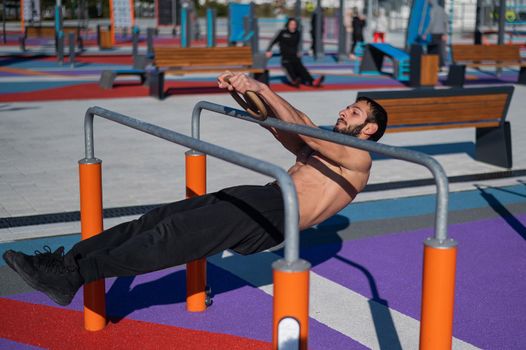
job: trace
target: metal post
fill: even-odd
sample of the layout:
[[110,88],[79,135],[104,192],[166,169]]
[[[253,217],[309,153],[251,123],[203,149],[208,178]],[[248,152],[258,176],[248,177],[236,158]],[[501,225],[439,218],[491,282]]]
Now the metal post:
[[216,9],[210,8],[208,8],[206,13],[207,23],[207,47],[215,47],[216,45]]
[[371,0],[367,0],[367,21],[368,25],[366,25],[366,31],[367,35],[365,39],[366,42],[371,40],[372,36],[373,28],[372,30],[373,14],[373,1]]
[[304,27],[302,22],[301,5],[301,0],[297,0],[295,1],[294,10],[294,17],[296,18],[298,26],[298,30],[301,34],[299,40],[298,47],[299,53],[303,53],[303,39]]
[[57,59],[60,64],[63,64],[64,62],[64,39],[63,32],[61,31],[57,33]]
[[73,66],[74,68],[75,60],[75,33],[70,32],[68,35],[69,35],[68,42],[69,40],[69,62],[72,68]]
[[344,4],[344,0],[340,0],[339,5],[340,5],[338,13],[339,28],[338,37],[338,61],[341,62],[347,59],[346,48],[346,44],[347,40],[346,35],[346,29],[344,25],[344,15],[345,11]]
[[251,45],[253,54],[255,54],[259,52],[259,36],[258,21],[255,14],[255,5],[252,1],[250,4],[250,11],[249,24],[250,32],[252,33],[251,40]]
[[133,62],[136,62],[138,54],[138,50],[139,40],[140,33],[138,27],[134,27],[132,34],[132,52]]
[[[103,228],[102,193],[102,160],[91,157],[87,157],[79,161],[80,193],[80,200],[81,230],[82,240],[87,239],[102,232]],[[86,330],[95,331],[101,330],[106,326],[105,303],[105,285],[104,278],[84,285],[84,325]]]
[[496,42],[500,45],[504,44],[505,29],[505,25],[506,5],[506,0],[500,0],[499,3],[499,13],[498,34],[498,42]]
[[315,24],[314,41],[315,39],[315,59],[318,60],[324,57],[323,47],[323,28],[322,30],[323,20],[322,18],[323,14],[323,10],[321,6],[321,0],[318,0],[318,4],[315,10],[316,15]]
[[152,57],[153,55],[154,38],[155,32],[155,28],[147,28],[147,52],[146,54],[148,58]]
[[3,43],[5,44],[7,43],[6,34],[6,7],[5,0],[3,0],[2,4],[3,6],[2,14],[3,20]]
[[190,12],[188,8],[182,8],[181,13],[181,47],[186,48],[186,47],[190,47],[191,37],[191,32],[190,34],[191,29]]
[[482,35],[481,28],[482,6],[482,1],[484,0],[477,0],[476,3],[476,16],[475,23],[474,40],[474,44],[478,45],[482,44]]
[[252,21],[253,27],[252,45],[253,54],[258,53],[259,51],[259,30],[258,19],[254,16]]
[[177,0],[172,0],[172,9],[171,7],[172,13],[172,23],[173,27],[172,32],[173,36],[176,36],[177,34]]
[[57,59],[60,64],[63,64],[64,60],[64,42],[63,23],[62,10],[61,1],[57,0],[55,8],[55,41],[56,41],[55,45],[56,49]]

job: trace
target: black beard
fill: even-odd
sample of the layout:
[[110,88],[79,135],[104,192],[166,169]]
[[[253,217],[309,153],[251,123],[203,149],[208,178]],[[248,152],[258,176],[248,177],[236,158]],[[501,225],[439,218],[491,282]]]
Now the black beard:
[[339,133],[351,136],[356,137],[360,134],[364,127],[366,126],[367,122],[363,123],[363,124],[356,126],[349,130],[348,129],[342,130],[338,130],[335,125],[334,129],[333,127],[333,131]]

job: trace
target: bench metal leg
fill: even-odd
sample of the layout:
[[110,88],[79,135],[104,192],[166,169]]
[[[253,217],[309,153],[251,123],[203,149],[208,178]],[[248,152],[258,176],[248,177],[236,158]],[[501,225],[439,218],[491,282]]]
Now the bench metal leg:
[[153,97],[155,97],[162,100],[165,97],[164,92],[164,72],[161,72],[157,70],[150,72],[148,80],[149,86],[149,95]]
[[108,70],[104,70],[106,71],[102,71],[101,76],[99,82],[99,86],[104,89],[112,89],[116,77],[116,73],[114,71]]
[[20,37],[19,40],[20,47],[21,51],[25,52],[26,51],[25,38],[26,37]]
[[465,82],[465,76],[466,66],[464,65],[450,65],[449,67],[449,71],[447,79],[445,83],[445,85],[455,87],[463,87],[463,86]]
[[383,53],[378,50],[374,49],[369,45],[365,45],[364,54],[361,62],[360,69],[360,73],[369,72],[376,72],[381,73],[382,67],[384,57]]
[[512,155],[511,132],[510,123],[506,121],[502,127],[490,128],[476,128],[476,140],[475,159],[479,161],[506,168],[512,168]]
[[525,84],[526,86],[526,66],[524,66],[520,68],[519,75],[517,83],[520,84]]
[[263,83],[268,84],[269,82],[269,71],[267,70],[263,71],[265,72],[259,73],[254,73],[253,76],[254,79]]

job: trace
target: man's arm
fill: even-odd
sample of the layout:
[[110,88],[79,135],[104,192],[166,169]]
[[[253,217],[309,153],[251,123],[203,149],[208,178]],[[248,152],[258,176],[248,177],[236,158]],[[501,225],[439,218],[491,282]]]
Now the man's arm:
[[[274,128],[272,127],[260,125],[267,130],[288,150],[295,155],[305,146],[305,142],[296,134]],[[233,77],[236,75],[228,71],[218,76],[218,85],[222,88],[226,88],[231,91],[235,89],[223,80],[228,76]],[[268,117],[273,118],[277,118],[274,111],[267,103]]]
[[275,44],[281,40],[282,33],[283,31],[281,30],[277,32],[277,33],[269,44],[266,50],[265,54],[268,58],[272,57],[272,48]]
[[[279,119],[286,122],[318,128],[308,116],[294,107],[284,99],[271,90],[269,86],[250,78],[243,74],[235,74],[230,80],[230,84],[224,83],[228,86],[222,86],[231,90],[235,90],[241,93],[248,91],[253,91],[259,95],[267,104],[272,110],[274,116]],[[364,157],[369,158],[368,153],[360,150],[331,142],[299,134],[295,135],[301,142],[296,149],[298,151],[303,147],[303,143],[308,145],[312,149],[318,152],[327,158],[339,164],[348,169],[364,171],[368,171],[370,162],[361,161]],[[356,169],[358,164],[366,164],[367,169]],[[222,75],[218,78],[221,82],[221,78],[227,75]],[[291,133],[287,135],[293,136]]]

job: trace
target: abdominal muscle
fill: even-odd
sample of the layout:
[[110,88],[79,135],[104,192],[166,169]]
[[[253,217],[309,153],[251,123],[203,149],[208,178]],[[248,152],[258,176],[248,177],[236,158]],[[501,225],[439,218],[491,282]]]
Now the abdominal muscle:
[[368,178],[368,174],[355,172],[341,167],[329,161],[319,154],[315,152],[307,156],[305,161],[299,157],[296,163],[289,171],[297,191],[299,206],[299,215],[300,219],[299,224],[301,230],[305,229],[322,222],[335,214],[345,207],[355,198],[356,194],[364,188]]

